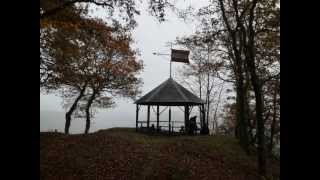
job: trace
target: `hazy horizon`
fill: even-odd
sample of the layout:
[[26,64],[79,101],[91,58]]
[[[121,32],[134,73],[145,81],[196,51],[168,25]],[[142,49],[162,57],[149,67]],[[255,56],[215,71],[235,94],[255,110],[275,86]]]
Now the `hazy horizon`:
[[[138,48],[142,54],[137,58],[143,60],[144,66],[144,70],[139,76],[143,79],[142,94],[143,95],[165,81],[169,76],[169,57],[165,56],[156,56],[152,54],[153,52],[170,53],[170,47],[166,47],[166,43],[170,41],[174,41],[176,37],[191,34],[195,29],[195,23],[186,23],[172,12],[168,11],[168,21],[160,24],[154,17],[150,16],[146,10],[147,7],[145,3],[141,9],[141,15],[136,17],[136,21],[138,22],[138,26],[132,33],[135,41],[134,48]],[[104,129],[114,127],[135,127],[135,106],[132,100],[120,98],[122,99],[114,99],[117,105],[115,108],[100,110],[92,120],[93,122],[89,132],[93,132],[99,129]],[[65,111],[62,107],[62,99],[52,94],[48,95],[40,94],[40,131],[44,131],[56,129],[59,131],[63,131],[65,122],[64,115]],[[81,133],[84,129],[85,123],[85,119],[79,120],[77,119],[72,121],[70,129],[70,133]],[[173,77],[176,81],[177,68],[182,67],[183,63],[172,63],[172,69]],[[173,117],[183,117],[183,113],[179,110],[172,113]],[[146,113],[141,112],[141,118],[144,118]],[[185,1],[183,5],[188,6],[188,1]],[[199,6],[200,1],[197,3],[193,5]],[[99,12],[96,13],[100,16]],[[162,115],[166,117],[168,115]]]

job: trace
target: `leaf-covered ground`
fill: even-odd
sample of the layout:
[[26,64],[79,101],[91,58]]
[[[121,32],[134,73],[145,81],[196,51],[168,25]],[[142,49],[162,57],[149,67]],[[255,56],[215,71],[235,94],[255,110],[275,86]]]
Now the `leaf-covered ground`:
[[[137,180],[162,180],[166,179],[179,180],[191,179],[198,180],[204,179],[211,180],[256,180],[260,178],[257,174],[256,155],[247,156],[235,139],[221,136],[180,136],[172,137],[148,135],[137,133],[132,129],[114,128],[115,129],[103,130],[87,135],[71,135],[67,136],[59,133],[44,132],[40,133],[40,175],[42,180],[78,180],[105,179],[124,180],[128,179]],[[272,160],[268,160],[268,169],[270,179],[278,179],[280,173],[279,162]]]

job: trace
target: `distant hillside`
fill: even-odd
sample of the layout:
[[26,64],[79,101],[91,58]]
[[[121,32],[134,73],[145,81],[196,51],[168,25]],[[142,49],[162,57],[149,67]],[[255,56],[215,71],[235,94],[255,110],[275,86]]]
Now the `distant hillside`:
[[[235,139],[221,136],[188,136],[172,137],[147,135],[136,133],[133,129],[117,128],[107,130],[103,130],[87,135],[72,135],[68,136],[58,133],[40,133],[40,171],[41,179],[47,180],[54,179],[66,179],[70,180],[91,179],[110,179],[121,180],[119,179],[148,180],[152,179],[159,180],[167,179],[178,180],[192,179],[225,180],[256,180],[260,178],[257,174],[256,160],[256,156],[247,156],[238,144]],[[279,162],[270,159],[268,172],[277,180],[280,173]]]

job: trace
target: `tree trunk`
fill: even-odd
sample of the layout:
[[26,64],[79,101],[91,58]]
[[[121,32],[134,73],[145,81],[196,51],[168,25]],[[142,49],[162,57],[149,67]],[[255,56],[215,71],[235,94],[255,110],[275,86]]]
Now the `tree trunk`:
[[219,93],[218,97],[218,101],[215,109],[213,120],[213,124],[214,124],[216,128],[216,133],[218,129],[217,130],[218,125],[217,118],[217,111],[220,103],[222,90],[223,90],[223,84],[222,86]]
[[233,60],[235,65],[234,70],[234,71],[236,78],[236,93],[237,99],[236,97],[237,110],[235,131],[235,135],[240,141],[241,146],[242,146],[247,153],[248,153],[248,138],[247,123],[247,119],[245,111],[245,91],[243,82],[244,80],[243,70],[243,66],[242,51],[243,43],[240,38],[239,36],[238,38],[236,31],[232,30],[230,25],[226,14],[223,0],[219,0],[220,9],[222,13],[222,17],[228,31],[231,39],[231,43],[230,45],[232,49],[229,50],[233,52],[234,57],[232,57]]
[[[245,102],[243,86],[243,77],[241,69],[242,67],[242,61],[241,52],[244,51],[245,58],[245,62],[250,73],[251,79],[251,83],[253,87],[255,95],[256,105],[256,117],[257,127],[258,149],[258,160],[259,174],[265,177],[266,173],[266,164],[265,147],[264,132],[263,109],[262,89],[260,80],[256,72],[255,55],[254,42],[255,34],[253,26],[254,17],[254,13],[258,0],[252,0],[249,13],[248,24],[248,34],[246,34],[246,29],[244,25],[244,21],[238,16],[237,1],[233,1],[233,7],[236,15],[237,27],[240,27],[241,33],[237,34],[238,29],[231,29],[231,28],[225,9],[224,2],[223,0],[219,0],[219,2],[223,20],[226,26],[232,41],[231,41],[236,63],[237,79],[237,110],[238,112],[237,117],[242,123],[246,123],[244,107],[245,107]],[[243,131],[246,127],[244,125],[242,129],[240,125],[239,129]],[[247,140],[245,139],[241,140],[241,137],[239,142]],[[246,131],[242,132],[245,133]],[[242,135],[245,136],[245,134]]]
[[249,129],[249,131],[250,143],[248,143],[254,146],[255,142],[256,143],[255,139],[255,135],[253,134],[253,130],[255,126],[255,121],[249,121],[250,124],[248,125]]
[[249,143],[248,138],[248,131],[247,118],[245,110],[245,90],[243,86],[243,76],[241,75],[239,76],[239,80],[237,83],[237,121],[236,119],[237,126],[236,124],[237,131],[236,129],[238,139],[239,139],[241,145],[248,154],[248,147]]
[[256,105],[256,116],[257,128],[258,148],[258,158],[259,174],[262,175],[266,175],[266,164],[265,143],[265,131],[263,115],[263,110],[264,108],[263,103],[262,90],[261,83],[256,71],[254,54],[253,50],[254,51],[252,44],[249,44],[248,49],[248,55],[247,62],[251,77],[251,80],[253,87],[255,95]]
[[[207,90],[206,94],[207,100],[207,106],[206,117],[208,124],[207,124],[209,128],[209,123],[210,107],[210,92],[211,94],[210,89],[210,70],[207,70],[207,88],[206,86]],[[210,48],[208,45],[208,55],[207,64],[209,64],[210,60]],[[215,130],[213,129],[215,128],[213,124],[212,130]]]
[[268,149],[269,153],[272,153],[273,145],[274,143],[273,142],[275,131],[276,120],[277,108],[277,86],[275,85],[274,89],[273,104],[273,118],[271,126],[271,128],[270,141]]
[[[209,90],[210,86],[210,75],[208,71],[207,76],[207,85],[206,89],[207,87],[206,98],[207,102],[206,100],[206,107],[207,105],[206,110],[206,118],[209,123],[209,115],[210,109],[209,111],[210,107],[210,94]],[[214,129],[214,128],[215,127],[211,128]],[[209,127],[209,124],[208,125]]]
[[253,83],[256,99],[256,112],[257,128],[258,148],[259,173],[262,175],[265,175],[266,173],[266,163],[265,144],[265,130],[263,116],[263,104],[261,88],[258,78],[255,76],[252,77]]
[[[199,96],[202,101],[202,85],[201,76],[200,73],[198,78],[200,79],[198,79],[199,83],[199,92],[200,92]],[[199,112],[200,126],[202,127],[203,126],[202,121],[203,117],[202,119],[202,115],[201,108],[199,108]]]
[[73,113],[76,108],[79,101],[83,96],[87,86],[87,84],[85,84],[80,91],[79,95],[78,96],[75,100],[72,105],[68,111],[65,116],[66,120],[65,127],[65,134],[69,134],[69,130],[71,122],[71,117]]
[[[245,86],[244,85],[244,63],[241,57],[241,52],[239,51],[234,47],[234,52],[236,53],[235,60],[236,67],[235,70],[236,70],[235,74],[237,78],[236,86],[237,100],[236,98],[237,109],[236,130],[237,136],[239,140],[241,145],[248,154],[249,152],[249,146],[248,125],[248,119],[246,111],[246,98],[247,90]],[[235,36],[235,34],[232,35]]]
[[255,126],[254,125],[254,121],[251,121],[250,115],[250,111],[249,102],[248,96],[247,95],[245,100],[246,102],[246,111],[245,109],[248,119],[248,133],[249,143],[250,145],[254,145],[254,137],[253,130]]
[[250,99],[250,78],[248,68],[245,63],[245,81],[246,82],[245,85],[245,111],[247,119],[247,125],[249,129],[248,130],[248,135],[249,145],[254,145],[255,141],[254,140],[253,130],[255,127],[254,122],[251,122],[250,109],[249,103]]
[[264,106],[263,103],[262,84],[258,75],[256,71],[255,54],[255,48],[254,43],[255,33],[253,28],[254,12],[257,2],[257,0],[253,0],[252,5],[250,9],[249,23],[248,30],[248,43],[246,46],[246,61],[250,74],[251,78],[251,82],[254,90],[256,103],[256,117],[257,127],[258,149],[258,164],[259,174],[263,176],[267,175],[266,174],[266,164],[265,141],[265,131],[263,115]]
[[90,125],[91,121],[90,123],[90,108],[96,95],[96,91],[94,89],[93,92],[88,101],[86,107],[85,111],[86,113],[86,123],[85,130],[85,134],[88,134],[89,133]]

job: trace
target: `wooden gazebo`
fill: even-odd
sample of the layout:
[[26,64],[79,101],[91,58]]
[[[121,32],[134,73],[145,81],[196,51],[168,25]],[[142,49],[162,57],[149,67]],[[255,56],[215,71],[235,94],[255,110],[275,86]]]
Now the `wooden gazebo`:
[[[157,120],[152,122],[156,122],[156,127],[154,127],[157,132],[160,132],[162,127],[168,127],[167,132],[170,134],[175,133],[177,128],[181,128],[181,126],[175,126],[177,121],[172,121],[171,116],[171,107],[174,106],[184,107],[184,132],[181,133],[187,133],[190,128],[189,117],[191,110],[195,107],[199,107],[200,113],[200,127],[199,129],[201,134],[209,134],[208,123],[205,119],[204,110],[204,103],[202,100],[175,81],[170,77],[170,78],[136,101],[135,100],[136,108],[136,131],[143,129],[150,130],[150,107],[152,108],[156,105],[156,114]],[[168,123],[168,126],[160,126],[159,115],[169,106],[169,116],[168,121],[161,121],[161,123],[166,122]],[[139,110],[142,105],[147,106],[147,121],[139,121]],[[161,112],[159,112],[160,105],[166,108]]]

